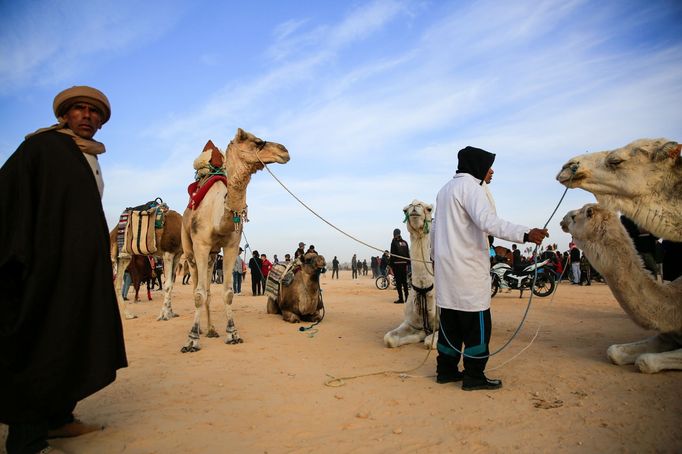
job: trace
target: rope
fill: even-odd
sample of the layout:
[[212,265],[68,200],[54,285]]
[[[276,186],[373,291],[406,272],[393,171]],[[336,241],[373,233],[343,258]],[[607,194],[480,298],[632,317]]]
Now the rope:
[[[531,307],[533,296],[532,290],[535,285],[537,278],[537,251],[540,244],[536,244],[533,252],[535,268],[528,302],[520,323],[510,338],[496,351],[487,355],[481,356],[470,356],[459,350],[453,346],[443,331],[444,337],[450,347],[464,357],[479,359],[492,357],[506,349],[507,347],[518,334],[524,325]],[[334,229],[357,242],[377,251],[382,252],[383,250],[373,246],[347,233],[326,220],[306,204],[292,192],[288,188],[269,168],[261,159],[257,152],[256,155],[262,165],[279,184],[296,200],[309,211],[318,218]],[[382,371],[346,377],[337,378],[329,374],[330,379],[325,382],[325,386],[344,386],[344,379],[351,379],[369,376],[387,374],[400,374],[404,375],[421,367],[426,361],[430,355],[433,345],[434,336],[432,336],[431,347],[423,361],[417,367],[404,371]],[[542,228],[545,229],[562,203],[569,188],[567,185],[559,201]],[[539,332],[539,326],[536,334],[529,345],[516,355],[509,360],[510,361],[527,349],[532,343]],[[431,263],[431,261],[418,260],[396,255],[394,256],[409,260],[413,260],[425,263]],[[571,181],[577,170],[577,166],[573,166],[572,169]],[[437,312],[438,325],[440,328],[440,318]],[[557,288],[555,288],[554,295]]]

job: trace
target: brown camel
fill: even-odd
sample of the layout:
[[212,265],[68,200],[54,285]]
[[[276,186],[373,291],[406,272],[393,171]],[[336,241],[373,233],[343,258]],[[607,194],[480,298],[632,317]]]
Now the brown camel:
[[148,256],[134,255],[127,269],[131,277],[132,285],[135,291],[135,295],[134,302],[140,302],[139,295],[139,290],[142,283],[146,283],[148,300],[151,301],[152,299],[150,287],[151,287],[153,272],[154,272]]
[[319,322],[322,318],[321,312],[323,308],[323,303],[321,298],[319,278],[321,270],[327,266],[324,257],[314,252],[309,252],[297,258],[289,272],[293,273],[293,279],[289,285],[280,285],[277,298],[268,295],[267,308],[267,314],[282,314],[283,320],[292,323],[298,323],[302,321]]
[[[285,163],[289,161],[289,153],[283,145],[263,140],[239,128],[228,146],[222,167],[227,177],[227,183],[217,182],[209,188],[199,206],[185,209],[182,226],[182,244],[185,256],[190,265],[194,289],[195,317],[186,342],[182,348],[181,352],[194,352],[199,350],[200,321],[201,309],[205,307],[207,318],[207,337],[218,337],[217,332],[211,321],[210,306],[210,278],[215,258],[221,248],[223,248],[224,270],[232,270],[237,256],[244,222],[248,222],[247,215],[246,190],[253,174],[269,163]],[[231,307],[233,296],[231,272],[227,272],[223,281],[223,301],[227,318],[227,338],[225,343],[234,344],[242,342],[235,325]],[[215,163],[221,160],[219,151],[210,140],[195,163],[195,169],[199,172],[202,165],[211,162],[215,169]]]
[[[157,250],[155,254],[162,254],[164,263],[164,300],[158,320],[169,320],[177,315],[172,311],[171,298],[175,276],[175,271],[182,253],[181,236],[182,216],[176,211],[170,210],[165,213],[165,222],[163,228],[155,230]],[[117,238],[118,227],[115,227],[110,233],[110,247],[111,258],[115,270],[125,270],[131,260],[131,255],[126,253],[119,253]],[[121,292],[123,280],[123,273],[116,273],[115,286],[119,302],[124,308],[123,313],[126,319],[132,319],[137,317],[128,309],[128,303],[123,301]]]

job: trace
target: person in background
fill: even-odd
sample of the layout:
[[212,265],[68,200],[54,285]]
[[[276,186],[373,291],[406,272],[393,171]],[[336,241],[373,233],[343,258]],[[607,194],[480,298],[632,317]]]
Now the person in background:
[[248,265],[251,274],[252,294],[253,296],[257,296],[262,294],[262,289],[261,285],[262,281],[262,265],[260,257],[257,251],[253,251],[252,257],[250,259]]
[[266,284],[267,278],[272,268],[272,264],[267,258],[266,254],[261,254],[260,258],[261,260],[261,272],[262,282],[261,284],[262,292],[264,292]]
[[337,280],[339,277],[339,262],[336,255],[333,259],[332,262],[332,279],[333,279],[335,275]]
[[233,267],[232,273],[233,279],[233,290],[234,294],[239,295],[241,294],[242,274],[243,270],[245,266],[244,260],[240,257],[243,252],[243,248],[239,247],[239,252],[236,258],[235,263]]
[[575,285],[579,285],[581,280],[581,273],[580,266],[581,252],[574,243],[569,252],[569,256],[570,258],[572,275],[573,279],[572,284]]
[[305,244],[306,243],[300,242],[299,241],[298,248],[294,254],[294,259],[295,259],[305,254],[305,248],[304,250]]
[[406,241],[402,239],[400,230],[396,228],[393,232],[393,239],[391,243],[390,256],[389,263],[394,274],[396,287],[398,295],[398,299],[393,303],[398,304],[402,304],[406,301],[409,292],[408,287],[407,278],[409,262],[409,247]]
[[285,264],[289,264],[291,262],[291,258],[290,254],[285,254]]
[[101,201],[104,185],[98,156],[105,152],[105,146],[92,138],[110,118],[111,110],[107,97],[99,90],[85,86],[76,86],[60,92],[54,99],[53,110],[59,123],[30,134],[0,168],[0,327],[0,422],[8,425],[6,448],[8,454],[57,453],[61,451],[48,445],[48,438],[77,436],[102,429],[101,425],[86,424],[75,418],[73,412],[78,402],[107,386],[116,379],[117,370],[128,366],[109,250],[109,233]]
[[358,266],[356,254],[354,254],[351,260],[351,267],[352,275],[352,279],[356,279],[358,276],[358,272],[357,274],[358,268]]
[[381,275],[386,276],[387,274],[387,268],[389,264],[389,251],[385,250],[382,255],[380,259],[380,271]]
[[[483,185],[490,182],[494,173],[492,167],[495,155],[479,148],[467,147],[458,152],[458,168],[455,176],[439,190],[436,200],[438,214],[431,231],[434,266],[434,283],[436,304],[440,309],[440,324],[437,348],[437,383],[462,382],[462,390],[498,389],[502,386],[501,380],[487,378],[484,372],[488,360],[492,321],[490,309],[491,293],[490,264],[487,235],[517,243],[529,241],[539,245],[548,234],[546,229],[532,229],[503,220],[497,216],[491,195]],[[459,371],[459,362],[463,355],[464,370]]]
[[122,291],[122,296],[124,301],[128,301],[128,295],[129,289],[132,283],[132,278],[130,273],[127,268],[124,273]]
[[276,265],[280,263],[279,259],[278,258],[277,254],[274,254],[273,257],[273,265]]

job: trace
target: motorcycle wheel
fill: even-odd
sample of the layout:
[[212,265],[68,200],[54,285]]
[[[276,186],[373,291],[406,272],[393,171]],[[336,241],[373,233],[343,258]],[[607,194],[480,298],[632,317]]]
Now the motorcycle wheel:
[[388,279],[387,277],[382,275],[383,276],[380,276],[376,279],[375,284],[378,289],[383,290],[387,289],[389,285]]
[[498,276],[496,276],[491,279],[491,298],[495,296],[498,293],[499,289],[499,278],[496,277]]
[[532,290],[533,294],[539,297],[545,297],[551,295],[554,290],[555,286],[555,278],[550,274],[549,274],[538,277]]

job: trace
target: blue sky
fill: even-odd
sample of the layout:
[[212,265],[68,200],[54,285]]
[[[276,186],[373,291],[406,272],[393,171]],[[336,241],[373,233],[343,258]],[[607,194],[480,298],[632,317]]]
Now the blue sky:
[[[620,147],[640,137],[664,137],[679,141],[682,135],[682,4],[675,1],[371,1],[363,2],[271,1],[231,2],[187,1],[95,2],[55,1],[0,2],[0,164],[6,160],[28,132],[54,123],[51,107],[54,94],[71,85],[91,85],[104,91],[112,103],[112,118],[95,137],[108,147],[101,159],[105,181],[104,207],[110,227],[124,208],[160,197],[181,214],[187,202],[186,188],[193,178],[192,162],[209,138],[223,150],[239,127],[289,148],[291,162],[270,169],[300,198],[338,228],[380,249],[388,248],[394,227],[404,228],[402,208],[415,198],[432,204],[440,187],[455,173],[457,151],[470,144],[497,153],[492,188],[499,216],[530,227],[544,225],[564,190],[553,178],[565,161],[576,154]],[[323,255],[348,261],[354,252],[366,259],[376,252],[338,233],[307,212],[264,170],[253,177],[248,192],[250,222],[245,231],[251,247],[270,255],[292,253],[299,241],[314,245]],[[594,199],[581,190],[571,190],[550,225],[550,240],[565,249],[569,240],[557,224],[564,213]]]

